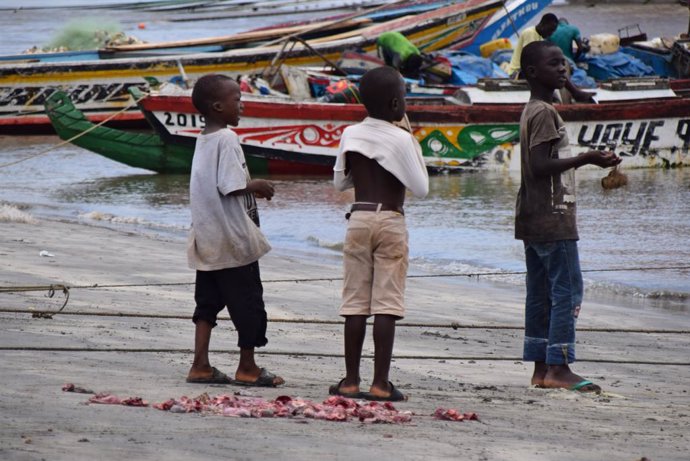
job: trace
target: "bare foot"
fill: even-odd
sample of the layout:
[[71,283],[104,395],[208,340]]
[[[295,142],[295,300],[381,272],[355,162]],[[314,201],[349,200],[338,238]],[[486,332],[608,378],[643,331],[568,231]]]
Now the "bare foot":
[[584,378],[572,372],[567,364],[565,365],[552,365],[548,367],[548,370],[544,378],[543,386],[547,388],[562,388],[579,391],[579,392],[600,393],[601,389],[599,386],[590,382]]
[[227,375],[214,367],[209,366],[199,367],[193,367],[190,370],[187,377],[186,382],[191,383],[216,384],[230,384],[231,380]]
[[209,366],[197,367],[192,366],[188,373],[187,380],[196,380],[200,379],[209,378],[213,375],[213,367]]
[[544,362],[534,362],[534,371],[531,380],[531,385],[537,387],[544,387],[544,378],[547,373],[548,367]]
[[369,392],[364,395],[365,400],[386,401],[407,401],[408,397],[397,389],[390,381],[387,389],[382,389],[377,386],[371,386]]
[[338,384],[333,385],[329,387],[329,395],[339,395],[349,397],[355,396],[360,397],[359,379],[353,383],[349,382],[347,378],[343,378]]
[[244,383],[255,383],[260,386],[278,386],[286,383],[282,377],[274,375],[263,368],[255,367],[255,369],[248,371],[238,369],[235,374],[235,380]]

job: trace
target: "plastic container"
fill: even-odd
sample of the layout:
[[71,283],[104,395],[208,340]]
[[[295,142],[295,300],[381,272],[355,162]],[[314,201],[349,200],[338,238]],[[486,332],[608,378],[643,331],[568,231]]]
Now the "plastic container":
[[589,54],[595,55],[610,54],[618,51],[620,47],[620,38],[618,35],[607,33],[602,33],[598,34],[590,35],[589,41],[590,47]]
[[505,38],[500,38],[485,43],[481,45],[479,49],[481,56],[485,58],[489,58],[496,50],[503,49],[512,49],[512,45],[509,39]]

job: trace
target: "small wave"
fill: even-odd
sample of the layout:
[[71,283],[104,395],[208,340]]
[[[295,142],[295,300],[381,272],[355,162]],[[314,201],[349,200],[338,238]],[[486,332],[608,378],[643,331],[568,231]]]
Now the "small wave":
[[307,240],[309,243],[318,247],[340,252],[344,251],[343,250],[344,242],[338,242],[326,241],[314,236],[307,236]]
[[112,214],[94,211],[83,214],[79,216],[83,218],[96,221],[105,221],[114,223],[127,224],[147,224],[145,220],[137,217],[122,217],[116,216]]
[[28,213],[21,210],[13,206],[7,205],[0,205],[0,222],[11,222],[16,223],[35,224],[39,221]]
[[497,282],[510,285],[519,285],[524,284],[525,278],[521,271],[511,271],[485,266],[468,264],[457,261],[439,263],[427,258],[413,258],[411,261],[417,269],[440,277],[444,276],[462,278],[473,278],[488,281]]
[[585,278],[585,288],[594,291],[607,294],[613,294],[621,296],[630,296],[636,298],[675,301],[685,301],[690,300],[690,292],[681,292],[679,291],[646,289],[642,287],[637,287],[624,284],[619,282],[599,281]]
[[169,230],[187,230],[188,226],[184,226],[152,222],[139,217],[118,216],[113,214],[96,211],[91,211],[91,212],[80,214],[79,218],[88,220],[106,222],[116,224],[123,224],[139,226],[150,228],[164,229]]

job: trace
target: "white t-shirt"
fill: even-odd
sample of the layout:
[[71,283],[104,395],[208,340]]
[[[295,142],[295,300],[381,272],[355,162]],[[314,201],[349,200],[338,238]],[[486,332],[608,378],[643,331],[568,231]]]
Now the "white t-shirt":
[[429,187],[428,174],[420,145],[412,134],[386,121],[370,117],[366,117],[364,121],[346,128],[342,134],[339,149],[334,168],[334,185],[338,190],[343,191],[354,186],[351,174],[345,175],[346,163],[346,152],[352,151],[374,160],[382,167],[392,174],[408,189],[418,198],[424,198],[428,193]]
[[207,135],[200,135],[197,140],[192,165],[190,184],[190,205],[192,221],[187,250],[189,267],[196,270],[209,271],[242,266],[255,262],[270,250],[270,246],[258,226],[258,213],[254,195],[249,193],[240,195],[227,195],[232,192],[245,189],[250,178],[243,152],[236,133],[229,129],[223,129]]

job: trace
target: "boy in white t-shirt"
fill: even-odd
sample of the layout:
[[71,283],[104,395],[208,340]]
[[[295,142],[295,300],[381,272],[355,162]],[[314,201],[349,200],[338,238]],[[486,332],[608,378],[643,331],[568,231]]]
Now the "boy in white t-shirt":
[[[192,100],[195,107],[205,118],[205,127],[196,143],[190,181],[190,204],[192,219],[188,250],[189,267],[196,270],[195,300],[197,305],[192,319],[196,325],[194,360],[187,377],[189,383],[235,384],[273,387],[284,383],[283,379],[256,365],[254,358],[254,348],[266,345],[267,317],[264,306],[258,259],[269,251],[270,247],[260,229],[255,197],[271,199],[274,194],[274,187],[269,181],[250,178],[242,149],[237,136],[227,125],[237,126],[242,108],[240,88],[236,82],[224,75],[210,74],[199,79],[193,89]],[[216,324],[217,315],[224,307],[228,308],[233,323],[238,333],[240,360],[233,379],[210,365],[208,354],[211,332]]]

